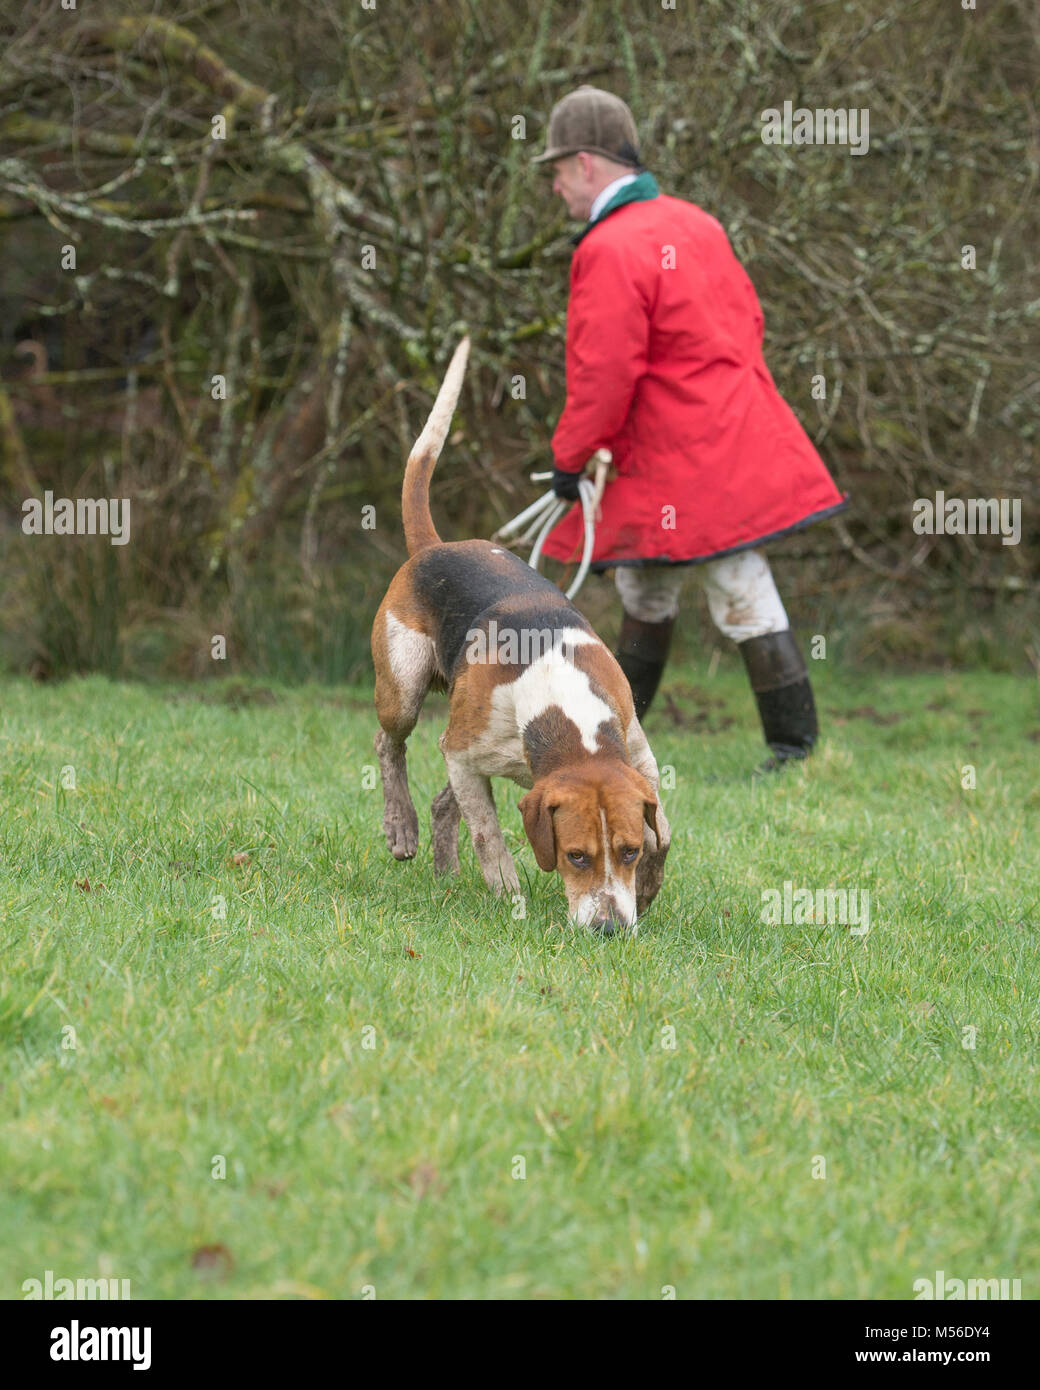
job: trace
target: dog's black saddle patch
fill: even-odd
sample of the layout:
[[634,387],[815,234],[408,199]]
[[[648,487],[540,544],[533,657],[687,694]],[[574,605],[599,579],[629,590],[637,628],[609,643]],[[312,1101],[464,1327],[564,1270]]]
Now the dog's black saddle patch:
[[467,541],[434,546],[414,557],[415,587],[433,621],[437,663],[451,685],[474,647],[474,635],[479,632],[501,652],[503,633],[516,632],[516,659],[505,664],[523,666],[541,654],[538,634],[574,627],[594,635],[591,625],[568,601],[559,588],[513,553],[485,541]]

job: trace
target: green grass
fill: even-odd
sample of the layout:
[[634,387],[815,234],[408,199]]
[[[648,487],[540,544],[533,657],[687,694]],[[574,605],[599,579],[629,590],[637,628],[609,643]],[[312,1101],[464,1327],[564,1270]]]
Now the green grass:
[[[4,1173],[1,1297],[18,1298],[26,1278],[129,1277],[134,1298],[323,1296],[526,1298],[687,1298],[910,1298],[917,1277],[1018,1277],[1025,1299],[1040,1293],[1040,1127],[1037,1123],[1038,902],[1036,688],[1006,675],[863,677],[813,667],[826,741],[810,765],[755,784],[746,773],[764,754],[744,676],[730,662],[714,677],[690,663],[665,681],[686,726],[658,707],[646,725],[659,762],[676,768],[666,804],[675,834],[665,886],[637,938],[605,940],[568,929],[559,881],[537,872],[515,808],[521,789],[495,784],[506,837],[529,884],[526,918],[486,895],[465,832],[459,880],[433,880],[427,808],[445,779],[436,743],[446,706],[434,696],[411,743],[411,779],[423,836],[418,860],[396,865],[382,843],[380,788],[365,788],[375,726],[369,692],[209,685],[187,690],[80,680],[61,686],[0,685],[0,1030]],[[839,924],[763,924],[762,891],[798,887],[869,890],[872,927],[863,939]],[[195,1268],[198,1250],[222,1245],[213,1268]],[[976,767],[976,789],[961,789],[964,765]]]

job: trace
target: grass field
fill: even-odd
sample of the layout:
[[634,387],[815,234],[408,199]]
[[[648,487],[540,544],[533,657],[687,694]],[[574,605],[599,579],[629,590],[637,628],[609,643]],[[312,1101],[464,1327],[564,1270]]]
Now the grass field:
[[[133,1297],[362,1297],[581,1298],[739,1298],[911,1298],[917,1278],[1020,1278],[1023,1299],[1040,1294],[1038,705],[1035,684],[1006,675],[867,677],[814,668],[826,741],[811,764],[753,784],[747,772],[764,754],[745,680],[733,662],[709,679],[703,662],[676,669],[646,727],[659,762],[676,770],[665,800],[674,834],[667,881],[636,939],[602,939],[568,929],[559,881],[537,872],[516,808],[522,789],[495,784],[506,837],[529,884],[526,917],[486,895],[465,832],[459,880],[433,879],[427,808],[446,778],[436,744],[445,702],[433,696],[409,749],[423,842],[414,863],[392,863],[382,842],[380,788],[365,785],[376,721],[366,689],[266,689],[234,682],[183,689],[112,685],[97,677],[54,686],[0,685],[0,876],[3,1162],[1,1298],[20,1298],[27,1278],[129,1278]],[[869,933],[838,923],[765,923],[762,894],[785,885],[870,892]]]

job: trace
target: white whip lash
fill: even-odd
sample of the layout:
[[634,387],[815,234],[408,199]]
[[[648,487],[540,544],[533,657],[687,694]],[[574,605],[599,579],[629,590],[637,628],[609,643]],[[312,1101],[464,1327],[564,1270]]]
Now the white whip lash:
[[[551,490],[494,533],[492,541],[504,540],[530,522],[527,530],[513,539],[512,545],[534,543],[528,564],[537,571],[543,546],[548,534],[569,509],[570,502],[559,498]],[[593,470],[594,477],[582,476],[578,485],[584,520],[584,547],[582,559],[576,577],[566,592],[567,599],[573,598],[583,583],[588,571],[594,547],[595,526],[612,459],[611,451],[601,448],[591,457],[585,471]],[[540,482],[553,478],[552,472],[531,474],[531,481]]]

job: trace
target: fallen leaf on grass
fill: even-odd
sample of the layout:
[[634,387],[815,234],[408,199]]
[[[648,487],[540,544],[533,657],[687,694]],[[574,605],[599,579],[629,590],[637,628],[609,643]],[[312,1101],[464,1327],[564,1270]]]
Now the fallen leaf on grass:
[[430,1191],[435,1197],[445,1189],[438,1176],[436,1168],[431,1163],[421,1163],[408,1175],[407,1182],[417,1197],[421,1199]]

